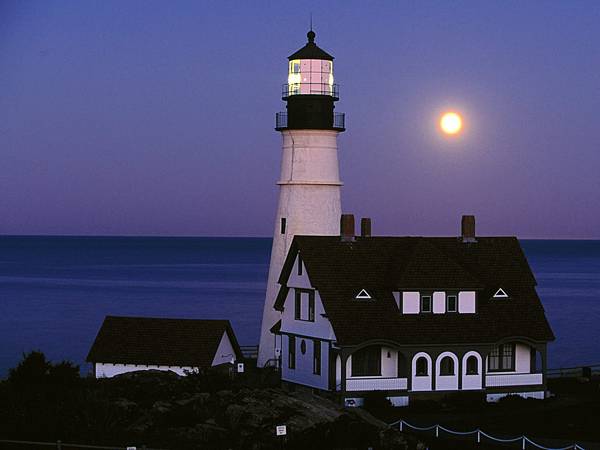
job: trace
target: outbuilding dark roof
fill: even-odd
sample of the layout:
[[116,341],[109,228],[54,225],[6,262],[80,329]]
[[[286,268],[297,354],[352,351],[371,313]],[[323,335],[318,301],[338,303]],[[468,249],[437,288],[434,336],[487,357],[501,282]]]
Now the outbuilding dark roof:
[[307,33],[308,41],[306,45],[288,57],[288,60],[305,59],[330,60],[331,61],[335,58],[329,54],[315,44],[314,40],[315,34],[312,30]]
[[86,359],[88,362],[153,365],[186,366],[205,368],[210,367],[223,335],[226,332],[236,353],[236,358],[241,358],[241,352],[231,326],[228,320],[204,320],[107,316],[102,325]]
[[[401,344],[479,343],[492,342],[511,337],[521,337],[540,342],[555,339],[535,289],[536,282],[518,241],[515,237],[477,237],[476,243],[464,243],[461,238],[445,237],[358,237],[352,242],[345,242],[336,236],[295,236],[279,280],[284,289],[296,256],[299,251],[312,285],[318,290],[326,313],[340,345],[354,345],[373,339],[391,340]],[[406,291],[441,291],[475,290],[477,294],[477,314],[401,314],[395,302],[393,292]],[[356,301],[355,296],[363,289],[373,296],[374,301]],[[503,288],[509,295],[509,299],[492,299],[498,288]],[[279,295],[275,304],[276,309],[282,309],[285,296]]]

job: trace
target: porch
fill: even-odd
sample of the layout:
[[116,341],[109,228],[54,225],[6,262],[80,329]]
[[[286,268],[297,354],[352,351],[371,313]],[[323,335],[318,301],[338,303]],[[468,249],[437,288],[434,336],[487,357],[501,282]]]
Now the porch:
[[488,347],[480,346],[476,349],[463,348],[457,347],[451,351],[439,349],[431,349],[424,351],[409,350],[384,344],[370,344],[344,352],[339,352],[335,357],[335,390],[349,392],[386,391],[404,395],[408,392],[481,391],[504,392],[509,388],[525,388],[529,386],[537,388],[545,384],[546,352],[545,346],[537,346],[522,341],[512,340]]

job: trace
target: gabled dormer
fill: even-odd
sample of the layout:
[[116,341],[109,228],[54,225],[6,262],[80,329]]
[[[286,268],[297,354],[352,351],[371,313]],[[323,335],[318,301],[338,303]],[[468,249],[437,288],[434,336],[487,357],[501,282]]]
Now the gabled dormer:
[[373,296],[365,289],[363,288],[355,295],[354,299],[360,301],[367,301],[374,300]]
[[313,288],[307,271],[306,266],[303,260],[300,252],[296,252],[296,256],[293,263],[292,267],[290,269],[288,278],[286,284],[288,288],[299,288],[308,289]]
[[498,288],[496,292],[494,293],[493,298],[496,299],[504,299],[509,298],[509,296],[507,292],[502,288]]

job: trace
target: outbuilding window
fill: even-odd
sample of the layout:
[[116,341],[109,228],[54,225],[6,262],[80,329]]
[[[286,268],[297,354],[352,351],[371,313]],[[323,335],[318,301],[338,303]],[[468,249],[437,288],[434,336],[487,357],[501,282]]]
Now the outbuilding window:
[[371,346],[359,350],[352,354],[352,376],[377,376],[381,375],[381,347],[375,346]]

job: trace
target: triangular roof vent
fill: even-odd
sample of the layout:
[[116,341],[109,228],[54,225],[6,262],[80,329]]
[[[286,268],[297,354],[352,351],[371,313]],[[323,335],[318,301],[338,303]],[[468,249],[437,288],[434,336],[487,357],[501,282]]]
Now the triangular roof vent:
[[360,289],[362,290],[356,295],[355,299],[362,300],[367,300],[372,299],[371,295],[364,289]]
[[507,298],[509,297],[507,293],[501,288],[499,288],[493,296],[493,298]]

